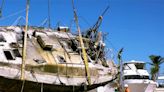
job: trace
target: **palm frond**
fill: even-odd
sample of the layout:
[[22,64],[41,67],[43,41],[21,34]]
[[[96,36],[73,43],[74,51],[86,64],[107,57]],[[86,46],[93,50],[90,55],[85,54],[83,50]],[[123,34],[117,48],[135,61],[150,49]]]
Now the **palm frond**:
[[117,59],[118,58],[120,61],[121,59],[121,55],[123,51],[123,48],[121,48],[118,53]]
[[160,64],[164,63],[164,58],[160,58]]
[[160,65],[158,64],[160,63],[159,60],[161,57],[161,56],[154,55],[150,55],[149,58],[151,59],[152,63]]
[[145,63],[153,66],[155,64],[148,62]]

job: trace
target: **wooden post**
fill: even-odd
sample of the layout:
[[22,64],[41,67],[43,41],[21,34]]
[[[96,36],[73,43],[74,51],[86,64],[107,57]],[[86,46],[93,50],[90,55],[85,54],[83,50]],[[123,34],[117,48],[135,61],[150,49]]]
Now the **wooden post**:
[[27,36],[28,24],[28,18],[29,4],[29,0],[27,0],[26,3],[26,23],[24,33],[23,46],[23,51],[22,56],[23,54],[22,59],[21,72],[21,80],[24,80],[25,79],[25,75],[24,77],[25,73],[25,67],[26,53],[26,49],[27,45],[26,47],[27,40]]

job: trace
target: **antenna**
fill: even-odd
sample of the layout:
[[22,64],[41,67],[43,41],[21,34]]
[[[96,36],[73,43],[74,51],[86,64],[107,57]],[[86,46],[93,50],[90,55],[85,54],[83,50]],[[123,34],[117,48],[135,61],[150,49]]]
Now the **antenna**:
[[80,29],[78,22],[78,18],[76,12],[76,10],[74,4],[74,0],[72,0],[72,4],[73,8],[75,21],[76,25],[78,31],[80,44],[82,49],[82,53],[84,60],[85,68],[87,80],[89,85],[91,85],[90,70],[89,72],[88,64],[88,60],[86,50],[85,50],[83,41]]

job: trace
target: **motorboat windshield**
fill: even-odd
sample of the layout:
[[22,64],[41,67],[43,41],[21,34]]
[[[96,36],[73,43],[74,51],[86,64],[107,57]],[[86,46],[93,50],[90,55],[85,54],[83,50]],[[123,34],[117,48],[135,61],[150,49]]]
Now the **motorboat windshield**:
[[135,69],[133,68],[138,69],[145,69],[145,63],[143,62],[126,62],[128,63],[124,63],[124,69]]

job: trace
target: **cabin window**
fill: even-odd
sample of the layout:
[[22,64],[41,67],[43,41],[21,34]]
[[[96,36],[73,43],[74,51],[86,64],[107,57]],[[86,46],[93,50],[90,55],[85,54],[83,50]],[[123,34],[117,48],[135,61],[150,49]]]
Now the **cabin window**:
[[15,60],[16,57],[22,57],[18,49],[12,49],[14,50],[10,49],[8,50],[4,50],[4,54],[5,54],[7,60]]
[[142,64],[138,63],[140,64],[135,64],[136,68],[139,69],[144,69],[144,65],[146,64]]
[[8,61],[9,60],[15,60],[15,57],[12,55],[11,50],[5,50],[4,53]]
[[0,34],[0,42],[6,42],[6,40],[2,34]]
[[65,61],[64,57],[60,56],[57,56],[58,61],[61,63],[66,63],[66,61]]

